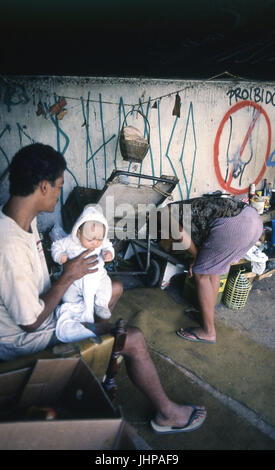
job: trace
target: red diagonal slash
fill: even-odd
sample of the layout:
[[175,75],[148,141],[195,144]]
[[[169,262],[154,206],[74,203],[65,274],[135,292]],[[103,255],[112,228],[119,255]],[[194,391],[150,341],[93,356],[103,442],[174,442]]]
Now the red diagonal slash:
[[[253,130],[257,120],[261,113],[261,112],[258,108],[252,120],[246,133],[245,137],[238,153],[236,156],[237,161],[238,160],[241,160],[242,152],[243,154],[246,145],[251,134]],[[228,179],[228,186],[230,186],[233,178],[233,169]]]
[[270,155],[271,143],[271,126],[269,118],[265,110],[259,104],[249,100],[245,100],[234,105],[226,112],[218,128],[214,143],[214,166],[217,179],[221,187],[232,194],[244,194],[248,192],[249,188],[236,189],[236,188],[230,186],[233,177],[233,173],[230,174],[229,181],[225,182],[221,170],[219,160],[220,150],[219,152],[220,141],[224,127],[231,115],[243,108],[248,107],[255,108],[256,112],[251,123],[250,124],[237,156],[240,160],[248,140],[260,115],[262,115],[267,126],[267,143],[265,156],[263,158],[263,163],[260,171],[253,182],[257,185],[262,178],[266,169],[266,163]]

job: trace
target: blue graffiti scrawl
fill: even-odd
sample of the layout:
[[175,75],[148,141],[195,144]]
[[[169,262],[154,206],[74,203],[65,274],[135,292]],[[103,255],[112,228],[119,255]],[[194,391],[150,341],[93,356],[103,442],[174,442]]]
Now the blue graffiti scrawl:
[[4,77],[0,75],[0,88],[1,86],[1,81],[3,85],[4,84],[5,91],[4,92],[3,101],[4,103],[7,107],[8,112],[10,112],[12,106],[16,106],[21,104],[25,104],[29,102],[29,97],[27,94],[24,86],[20,84],[13,81],[9,80]]
[[[7,166],[3,173],[1,174],[0,179],[0,183],[2,182],[8,172],[9,165],[9,161],[8,157],[6,153],[2,147],[3,146],[0,146],[0,150],[4,157],[7,163]],[[6,132],[7,130],[10,134],[11,129],[10,125],[6,124],[5,128],[4,128],[0,134],[0,140],[2,137]]]
[[[162,99],[175,93],[168,94],[152,99],[150,95],[144,102],[145,93],[140,97],[136,96],[136,91],[131,95],[130,104],[126,102],[125,97],[119,94],[114,102],[104,101],[104,93],[100,93],[97,85],[96,92],[85,88],[83,96],[65,97],[61,99],[74,100],[79,102],[80,114],[79,118],[84,120],[78,123],[81,130],[80,136],[77,135],[77,125],[73,126],[79,145],[79,154],[77,162],[71,163],[78,165],[82,176],[78,178],[81,185],[100,189],[103,180],[108,178],[113,169],[125,168],[140,175],[144,173],[154,176],[161,176],[165,173],[175,175],[179,180],[177,190],[179,197],[183,199],[189,199],[193,189],[197,160],[197,132],[195,120],[195,110],[192,102],[188,101],[186,105],[186,112],[183,117],[173,115],[169,118],[168,112],[170,104]],[[150,143],[147,158],[139,163],[133,162],[123,163],[119,148],[119,136],[123,122],[127,125],[126,116],[129,124],[135,117],[136,111],[140,111],[146,119],[142,120],[142,130],[144,139],[150,137]],[[68,157],[72,137],[64,124],[53,111],[53,107],[58,103],[56,93],[31,87],[30,91],[33,97],[32,104],[35,105],[36,92],[44,111],[42,116],[49,121],[44,125],[50,127],[49,131],[57,149],[63,156]],[[6,113],[17,111],[16,107],[20,106],[23,115],[31,119],[33,110],[30,103],[24,111],[23,108],[30,99],[24,87],[19,84],[5,82],[4,86],[8,89],[2,98]],[[33,127],[39,131],[33,140],[33,136],[27,127],[13,121],[13,126],[21,147],[27,143],[36,142],[43,134],[43,122],[40,131],[38,125]],[[73,185],[78,185],[77,179],[78,171],[71,166],[76,175],[68,167],[66,172],[73,180]],[[9,166],[9,161],[2,144],[0,152]],[[274,166],[274,157],[271,155],[267,165]],[[152,128],[147,124],[151,118],[155,121]],[[96,115],[92,106],[92,102],[96,103]],[[60,201],[63,206],[63,191],[62,191]],[[44,103],[49,99],[54,105]],[[0,134],[0,138],[4,135],[5,129]],[[115,106],[112,111],[107,106]],[[129,118],[126,112],[130,109]]]
[[82,106],[82,110],[86,132],[86,185],[88,188],[89,182],[88,170],[89,168],[89,163],[92,162],[93,166],[94,173],[95,187],[97,190],[97,181],[96,168],[94,158],[97,153],[103,148],[104,154],[104,167],[105,181],[107,178],[107,162],[106,147],[108,143],[116,137],[114,133],[106,142],[105,137],[104,128],[103,115],[102,98],[100,93],[99,96],[100,116],[101,128],[102,132],[103,144],[98,147],[94,152],[92,148],[92,143],[89,131],[90,117],[90,111],[89,107],[90,99],[90,92],[88,92],[88,97],[86,105],[86,112],[85,114],[84,101],[81,97]]
[[[50,118],[56,129],[57,145],[57,150],[64,156],[68,148],[70,141],[69,137],[67,135],[61,128],[59,124],[59,121],[56,116],[54,116],[50,115]],[[61,206],[63,206],[64,202],[64,193],[63,189],[62,187],[60,198]],[[73,178],[76,184],[77,185],[79,184],[78,183],[74,175],[69,169],[67,166],[66,170]],[[65,143],[63,148],[61,148],[61,137],[65,138]],[[44,103],[45,108],[48,113],[48,107],[46,103]]]
[[267,167],[275,167],[275,158],[274,159],[273,161],[273,157],[275,157],[275,153],[275,149],[271,154],[266,164]]
[[24,135],[29,141],[29,143],[35,143],[34,139],[31,138],[29,134],[25,131],[24,127],[23,127],[18,123],[17,122],[17,126],[19,137],[20,147],[23,147],[23,141],[22,136]]
[[[193,105],[191,101],[189,108],[183,143],[181,156],[180,158],[180,162],[183,174],[186,187],[186,193],[187,199],[189,199],[192,186],[195,167],[195,165],[197,150],[196,136],[194,120],[193,107]],[[191,132],[191,134],[193,138],[193,157],[191,175],[190,179],[189,184],[188,184],[185,170],[183,164],[183,158],[186,140],[186,139],[188,132]],[[191,130],[189,130],[189,126],[191,126]]]
[[[181,154],[179,160],[182,173],[185,184],[186,195],[186,199],[189,199],[193,180],[197,150],[196,136],[193,109],[193,105],[191,101],[189,108],[187,120],[184,135]],[[193,157],[191,175],[189,183],[188,182],[186,172],[184,167],[183,160],[187,136],[189,132],[191,132],[191,136],[193,140]],[[170,146],[173,138],[175,129],[178,121],[178,117],[176,117],[174,123],[170,136],[165,155],[168,159],[173,172],[176,177],[177,175],[174,166],[171,159],[169,155]],[[181,199],[183,199],[183,192],[180,183],[178,185]]]
[[[11,129],[10,125],[7,124],[0,134],[0,140],[2,137],[6,132],[7,130],[10,134]],[[9,165],[9,160],[7,155],[1,146],[0,145],[0,150],[6,160],[8,165]]]

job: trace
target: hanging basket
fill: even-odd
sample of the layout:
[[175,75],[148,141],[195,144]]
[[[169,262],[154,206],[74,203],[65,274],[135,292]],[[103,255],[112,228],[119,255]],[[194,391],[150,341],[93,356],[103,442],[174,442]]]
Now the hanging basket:
[[120,149],[123,160],[134,162],[141,163],[147,153],[150,146],[150,125],[145,115],[138,110],[135,110],[147,121],[148,127],[148,136],[147,140],[144,138],[139,130],[132,126],[123,127],[127,116],[131,111],[127,113],[124,119],[121,131],[120,130],[119,137]]
[[248,279],[243,275],[244,270],[240,270],[236,273],[235,273],[228,277],[224,293],[223,300],[226,306],[232,309],[241,309],[245,307],[248,296],[252,286]]

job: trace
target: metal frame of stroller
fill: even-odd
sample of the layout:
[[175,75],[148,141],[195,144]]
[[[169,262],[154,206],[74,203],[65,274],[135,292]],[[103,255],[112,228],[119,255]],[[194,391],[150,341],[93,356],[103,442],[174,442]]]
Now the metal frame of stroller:
[[[62,209],[62,213],[63,223],[65,230],[70,231],[72,225],[83,209],[89,203],[98,204],[102,207],[106,206],[106,197],[113,196],[115,201],[114,206],[117,207],[119,203],[131,203],[135,208],[135,219],[138,214],[137,208],[139,204],[153,204],[158,207],[169,197],[179,181],[177,177],[173,176],[164,176],[158,177],[134,173],[121,170],[114,170],[106,182],[102,190],[97,190],[81,188],[88,193],[85,199],[79,197],[78,187],[76,187],[68,198]],[[146,237],[144,243],[136,239],[136,232],[132,238],[126,240],[132,248],[138,263],[140,270],[136,271],[113,270],[113,271],[108,270],[109,275],[129,276],[147,275],[151,264],[151,242],[148,223],[146,221]],[[69,207],[72,201],[72,193],[74,193],[75,214],[72,218],[72,212]],[[146,253],[146,258],[145,262],[140,255],[137,247],[141,247]],[[150,185],[146,184],[142,184],[142,180],[151,181]]]

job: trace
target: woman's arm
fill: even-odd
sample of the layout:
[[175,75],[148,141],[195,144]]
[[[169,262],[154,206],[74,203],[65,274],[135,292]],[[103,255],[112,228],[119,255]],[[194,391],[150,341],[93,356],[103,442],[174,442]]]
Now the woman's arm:
[[[171,234],[175,233],[180,237],[176,241],[176,250],[186,250],[191,254],[193,258],[192,262],[189,267],[189,276],[192,277],[193,275],[192,269],[196,261],[198,253],[198,249],[194,243],[190,235],[183,227],[173,216],[171,212],[171,208],[169,205],[170,220],[170,224]],[[191,227],[191,222],[190,225]]]
[[[173,240],[176,245],[176,250],[182,250],[187,251],[191,253],[193,257],[197,256],[198,251],[196,246],[192,240],[190,235],[173,215],[172,213],[171,206],[168,206],[169,211],[170,235],[171,239]],[[191,221],[190,226],[191,228]]]

